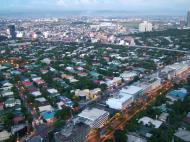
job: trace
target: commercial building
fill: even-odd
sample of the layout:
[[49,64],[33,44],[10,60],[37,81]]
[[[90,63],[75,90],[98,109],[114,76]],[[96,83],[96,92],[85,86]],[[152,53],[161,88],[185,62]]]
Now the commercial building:
[[187,26],[190,27],[190,11],[188,11],[187,16]]
[[106,102],[106,103],[109,107],[110,108],[118,110],[121,110],[126,108],[131,105],[131,104],[133,101],[133,97],[130,95],[125,95],[122,93],[118,95],[117,95],[112,98],[109,98]]
[[105,124],[109,117],[109,112],[95,108],[91,108],[93,109],[86,109],[81,112],[78,116],[79,116],[79,121],[83,122],[84,123],[92,128],[100,128]]
[[168,67],[174,70],[175,70],[175,75],[178,75],[182,73],[188,69],[189,67],[190,66],[186,63],[178,63],[171,65]]
[[161,79],[159,78],[147,78],[149,79],[145,79],[145,80],[141,82],[137,82],[136,85],[137,86],[143,88],[143,92],[146,93],[152,90],[153,90],[161,85]]
[[59,132],[54,133],[54,141],[57,142],[84,142],[86,140],[86,136],[87,136],[90,130],[90,127],[87,125],[81,123],[74,125],[72,124],[68,124]]
[[11,39],[15,40],[16,38],[16,30],[15,25],[9,25],[8,28],[8,34],[10,35]]
[[153,27],[152,23],[148,22],[149,21],[144,21],[144,22],[139,24],[139,32],[151,32],[153,28]]
[[171,79],[175,77],[177,75],[179,75],[185,71],[189,69],[189,64],[185,62],[178,62],[180,63],[176,63],[172,65],[167,66],[163,69],[161,71],[159,74],[160,77],[162,78]]
[[122,93],[126,95],[131,95],[133,98],[133,100],[139,97],[140,95],[141,97],[144,93],[143,88],[136,86],[132,86],[134,85],[128,87],[126,88],[122,88],[124,89],[120,90],[120,93]]
[[119,94],[118,94],[112,98],[109,98],[106,102],[106,103],[109,107],[117,110],[121,110],[126,108],[131,105],[131,104],[135,99],[144,94],[143,89],[141,87],[133,86],[129,86],[128,88],[124,88],[120,90]]

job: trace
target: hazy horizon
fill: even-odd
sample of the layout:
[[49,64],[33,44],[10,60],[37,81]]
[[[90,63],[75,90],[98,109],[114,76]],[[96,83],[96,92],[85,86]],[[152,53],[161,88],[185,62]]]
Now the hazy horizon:
[[122,17],[131,16],[149,16],[153,15],[172,16],[186,16],[187,11],[190,9],[190,0],[1,0],[0,13],[0,18],[26,18],[53,17],[76,16],[110,16],[114,17],[118,16]]
[[126,11],[122,10],[118,11],[110,10],[67,10],[63,11],[59,10],[52,10],[46,11],[40,10],[42,11],[35,10],[37,11],[29,10],[13,10],[11,11],[0,11],[0,18],[49,18],[54,17],[58,18],[74,16],[87,16],[91,17],[95,16],[108,17],[119,17],[117,18],[124,17],[134,17],[132,16],[139,17],[145,17],[145,16],[149,17],[153,16],[154,17],[159,16],[157,17],[161,16],[162,18],[167,17],[173,16],[173,17],[177,16],[186,18],[187,11],[173,12],[159,12],[141,11]]
[[161,13],[166,12],[166,13],[186,11],[190,9],[190,0],[1,0],[0,12],[1,11],[7,11],[5,12],[14,11],[65,11],[74,11],[78,10],[97,11],[101,10],[120,11],[136,11],[138,12],[147,11],[155,13]]

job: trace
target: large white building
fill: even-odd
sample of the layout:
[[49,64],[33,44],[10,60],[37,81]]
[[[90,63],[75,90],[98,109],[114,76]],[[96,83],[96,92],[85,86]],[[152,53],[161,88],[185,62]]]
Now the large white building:
[[121,110],[126,108],[131,105],[131,104],[133,101],[133,97],[130,95],[126,95],[122,93],[121,94],[114,96],[114,97],[107,100],[106,103],[109,107],[110,108],[118,110]]
[[78,116],[79,116],[80,121],[84,122],[85,124],[90,126],[92,128],[100,128],[105,124],[109,117],[109,112],[99,109],[95,108],[91,108],[93,109],[86,109],[81,112]]
[[141,87],[133,86],[129,86],[128,88],[124,88],[121,90],[120,90],[119,94],[113,97],[114,98],[109,98],[106,102],[106,103],[109,107],[117,110],[121,110],[126,108],[131,105],[131,104],[134,100],[135,99],[139,96],[143,95],[143,89]]
[[152,23],[148,22],[149,21],[144,21],[144,22],[139,24],[139,32],[151,32],[153,28],[153,27]]

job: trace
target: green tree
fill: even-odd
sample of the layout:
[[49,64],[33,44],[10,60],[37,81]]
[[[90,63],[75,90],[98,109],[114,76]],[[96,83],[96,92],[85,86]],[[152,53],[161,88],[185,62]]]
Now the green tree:
[[120,130],[116,130],[114,134],[115,140],[117,142],[127,142],[127,136],[125,131]]
[[57,119],[61,119],[66,120],[71,117],[71,112],[73,111],[69,108],[63,108],[62,110],[58,110],[55,115],[55,116]]

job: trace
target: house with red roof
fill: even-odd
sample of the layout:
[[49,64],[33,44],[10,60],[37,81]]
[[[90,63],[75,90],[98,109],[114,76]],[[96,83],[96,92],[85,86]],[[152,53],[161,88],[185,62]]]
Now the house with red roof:
[[22,81],[22,84],[26,87],[32,86],[34,84],[32,82],[28,81]]

